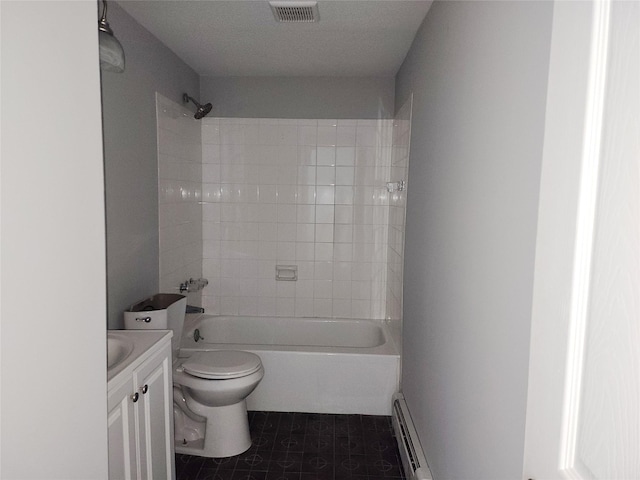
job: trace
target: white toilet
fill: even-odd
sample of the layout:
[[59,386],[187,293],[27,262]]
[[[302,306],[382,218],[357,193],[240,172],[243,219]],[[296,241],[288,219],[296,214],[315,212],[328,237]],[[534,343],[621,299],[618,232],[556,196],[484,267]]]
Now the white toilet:
[[250,352],[238,351],[215,351],[195,353],[187,358],[178,358],[180,341],[185,317],[186,297],[175,294],[159,294],[131,307],[125,314],[125,329],[172,329],[174,334],[172,339],[174,399],[174,434],[176,452],[215,458],[238,455],[250,448],[251,444],[246,406],[246,398],[256,387],[265,374],[260,357]]

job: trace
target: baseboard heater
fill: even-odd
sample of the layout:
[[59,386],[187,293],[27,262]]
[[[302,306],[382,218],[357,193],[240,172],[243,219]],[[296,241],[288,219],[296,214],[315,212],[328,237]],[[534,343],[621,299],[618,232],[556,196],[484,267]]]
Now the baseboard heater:
[[431,473],[421,446],[403,394],[397,392],[393,397],[392,418],[392,422],[402,461],[404,470],[407,480],[433,480]]

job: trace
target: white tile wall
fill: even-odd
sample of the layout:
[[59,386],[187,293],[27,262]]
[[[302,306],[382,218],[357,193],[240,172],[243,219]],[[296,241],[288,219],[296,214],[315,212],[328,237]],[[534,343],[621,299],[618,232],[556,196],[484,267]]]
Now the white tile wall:
[[[203,274],[211,280],[203,295],[203,305],[209,313],[240,315],[317,316],[364,318],[385,318],[387,297],[386,286],[389,208],[385,185],[391,174],[393,124],[391,120],[317,120],[204,118],[202,122],[202,196]],[[298,282],[275,282],[275,264],[294,264],[298,266]]]
[[386,320],[397,321],[402,320],[403,267],[405,227],[406,199],[408,184],[408,169],[411,129],[411,111],[412,103],[410,98],[398,112],[394,120],[393,126],[390,175],[393,181],[404,180],[406,186],[404,191],[389,193],[387,258],[386,293]]
[[[159,245],[160,249],[159,268],[159,283],[161,292],[177,293],[179,284],[190,278],[198,278],[202,276],[203,266],[203,242],[207,244],[219,241],[220,229],[210,227],[220,219],[220,204],[208,202],[204,211],[200,202],[204,198],[218,201],[219,190],[216,192],[204,189],[203,180],[218,182],[221,174],[220,165],[210,164],[206,170],[201,166],[202,152],[201,134],[211,139],[218,135],[218,130],[209,125],[204,129],[189,110],[156,93],[159,194]],[[189,294],[189,304],[200,305],[200,294]],[[203,230],[204,224],[209,228]],[[205,217],[207,222],[203,223]]]
[[[178,284],[188,278],[204,276],[211,282],[201,295],[190,295],[189,303],[203,306],[212,314],[283,316],[306,316],[401,319],[403,245],[406,192],[387,193],[386,182],[407,179],[410,126],[410,106],[403,107],[395,120],[315,120],[211,118],[196,121],[189,111],[157,94],[160,222],[160,284],[163,292],[176,291]],[[295,264],[298,268],[298,282],[275,282],[276,264]]]

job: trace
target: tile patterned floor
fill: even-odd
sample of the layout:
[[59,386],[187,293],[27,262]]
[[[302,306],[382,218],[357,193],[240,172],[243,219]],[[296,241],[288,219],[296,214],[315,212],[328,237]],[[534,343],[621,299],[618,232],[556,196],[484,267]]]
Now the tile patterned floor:
[[384,479],[405,480],[391,424],[391,417],[380,416],[312,414],[304,413],[248,412],[253,445],[247,452],[237,456],[223,459],[211,459],[186,455],[176,455],[177,480],[380,480]]

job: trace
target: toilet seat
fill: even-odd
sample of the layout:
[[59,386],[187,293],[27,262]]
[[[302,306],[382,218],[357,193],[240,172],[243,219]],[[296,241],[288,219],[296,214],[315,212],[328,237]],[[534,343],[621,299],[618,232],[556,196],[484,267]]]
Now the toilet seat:
[[259,370],[262,366],[260,357],[249,352],[239,351],[211,351],[209,352],[197,352],[183,362],[181,368],[187,373],[195,377],[204,379],[219,380],[243,377],[251,374]]

